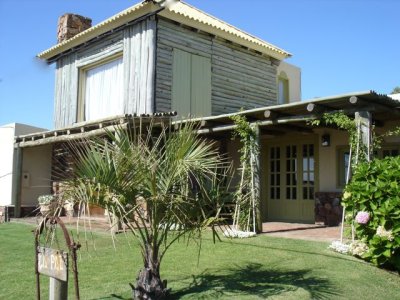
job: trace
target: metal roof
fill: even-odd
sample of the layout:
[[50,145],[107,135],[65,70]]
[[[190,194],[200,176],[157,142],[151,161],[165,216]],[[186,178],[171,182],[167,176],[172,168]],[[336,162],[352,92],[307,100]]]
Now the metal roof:
[[[225,131],[233,130],[236,127],[231,118],[234,115],[244,115],[250,123],[260,126],[261,130],[267,134],[285,133],[293,131],[308,132],[312,132],[312,128],[309,126],[308,121],[320,118],[323,113],[343,112],[349,116],[353,115],[357,111],[371,111],[373,120],[377,124],[382,124],[386,121],[395,120],[400,120],[400,102],[391,98],[386,95],[379,94],[371,90],[317,98],[294,103],[257,108],[236,113],[227,114],[191,120],[193,121],[202,122],[203,126],[199,132],[203,134],[221,134]],[[186,120],[177,122],[188,122]]]
[[76,47],[88,42],[105,33],[116,29],[132,21],[152,13],[157,14],[166,18],[180,23],[223,38],[270,56],[279,60],[282,60],[292,55],[288,52],[243,31],[200,10],[186,3],[179,1],[166,8],[162,8],[151,1],[149,2],[143,1],[80,33],[73,37],[50,48],[38,54],[37,57],[42,59],[49,60],[67,51],[71,51]]

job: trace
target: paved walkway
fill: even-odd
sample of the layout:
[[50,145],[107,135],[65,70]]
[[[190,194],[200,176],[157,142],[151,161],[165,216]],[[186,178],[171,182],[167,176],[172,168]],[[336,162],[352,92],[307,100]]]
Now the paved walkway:
[[329,242],[340,239],[340,226],[332,227],[327,227],[323,225],[311,224],[288,223],[280,222],[267,222],[263,224],[263,233],[270,236],[289,238],[306,240],[323,241]]
[[[276,222],[267,222],[263,224],[263,234],[270,236],[298,239],[330,242],[336,240],[340,240],[340,227],[327,227],[323,225],[294,223]],[[99,232],[109,232],[109,226],[105,218],[91,218],[90,222],[91,230]],[[11,219],[14,222],[28,223],[34,225],[39,223],[41,219],[40,217],[33,217],[29,218]],[[76,225],[76,218],[62,217],[61,218],[66,225]],[[86,224],[89,228],[89,223],[86,218]],[[84,220],[80,220],[80,224],[83,225]]]

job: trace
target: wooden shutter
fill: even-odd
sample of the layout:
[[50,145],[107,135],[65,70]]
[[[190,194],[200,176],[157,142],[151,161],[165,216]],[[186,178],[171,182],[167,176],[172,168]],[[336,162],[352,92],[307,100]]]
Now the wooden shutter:
[[211,62],[209,58],[191,54],[187,52],[174,48],[172,100],[172,110],[176,110],[179,116],[186,117],[190,116],[195,117],[207,116],[211,115]]
[[192,55],[192,59],[191,63],[192,69],[192,75],[191,104],[191,112],[192,116],[199,117],[211,116],[211,62],[209,58],[203,57],[196,55]]
[[187,117],[191,111],[190,107],[191,91],[191,54],[187,52],[178,49],[174,49],[173,64],[173,76],[172,99],[172,110],[177,111],[180,116]]

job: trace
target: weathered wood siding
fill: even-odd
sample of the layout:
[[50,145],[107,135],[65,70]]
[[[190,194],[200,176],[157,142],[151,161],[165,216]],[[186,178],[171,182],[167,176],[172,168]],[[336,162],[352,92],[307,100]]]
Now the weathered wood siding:
[[55,91],[54,114],[54,122],[55,128],[60,128],[76,122],[77,110],[77,100],[78,90],[77,81],[78,73],[75,65],[76,57],[76,53],[73,53],[58,60],[56,64]]
[[78,121],[83,121],[77,119],[79,102],[79,69],[92,64],[100,63],[104,59],[118,53],[123,53],[124,67],[124,113],[152,113],[154,109],[155,38],[156,22],[154,18],[149,18],[143,21],[125,28],[125,29],[100,39],[96,42],[90,44],[86,47],[69,54],[59,59],[56,64],[55,100],[54,117],[55,128],[60,128],[68,126]]
[[270,58],[204,33],[194,31],[183,27],[161,18],[158,20],[157,33],[156,83],[156,111],[171,111],[171,106],[173,79],[173,50],[178,49],[211,59],[212,109],[212,115],[236,112],[242,108],[248,109],[276,104],[277,98],[276,75],[276,66]]

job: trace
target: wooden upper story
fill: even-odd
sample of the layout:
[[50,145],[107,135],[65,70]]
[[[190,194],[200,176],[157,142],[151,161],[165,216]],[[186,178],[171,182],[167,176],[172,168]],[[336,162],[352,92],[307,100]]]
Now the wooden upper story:
[[168,7],[162,7],[150,1],[145,1],[134,6],[109,19],[74,36],[39,54],[38,57],[56,63],[55,107],[54,116],[56,128],[66,127],[78,122],[124,114],[144,114],[175,110],[182,117],[202,117],[236,112],[242,109],[250,109],[288,102],[288,99],[300,100],[300,69],[280,62],[291,54],[242,31],[183,2],[177,2]]

